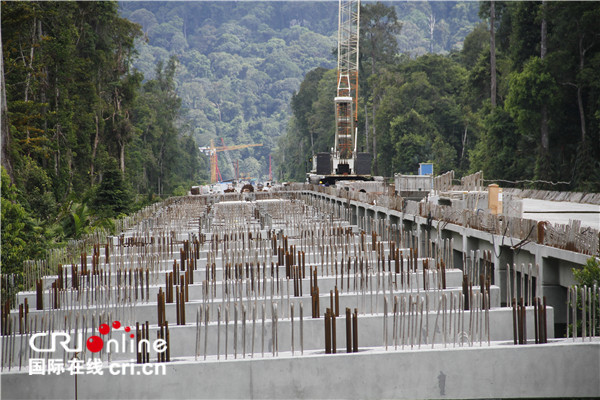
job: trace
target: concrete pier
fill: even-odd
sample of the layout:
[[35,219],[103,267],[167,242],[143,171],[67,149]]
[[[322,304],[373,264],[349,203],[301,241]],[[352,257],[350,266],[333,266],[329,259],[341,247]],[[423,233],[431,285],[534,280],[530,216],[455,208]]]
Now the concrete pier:
[[[17,308],[3,315],[10,328],[2,337],[2,398],[14,398],[440,398],[559,397],[600,397],[600,338],[590,313],[584,337],[562,339],[554,328],[567,322],[566,294],[549,284],[554,278],[566,286],[571,280],[567,268],[587,258],[581,254],[528,242],[513,243],[512,238],[377,205],[312,191],[295,191],[245,199],[203,196],[181,198],[146,215],[119,236],[110,238],[82,254],[77,263],[63,267],[59,274],[39,279],[38,290],[18,293]],[[76,356],[88,367],[82,375],[65,368],[73,363],[74,353],[57,343],[54,351],[42,352],[35,349],[49,349],[53,333],[86,342]],[[106,343],[98,352],[87,344],[94,334]],[[160,348],[151,347],[160,338],[167,338],[168,360]],[[356,340],[356,351],[346,352],[351,340]],[[148,339],[149,347],[137,347],[142,337]],[[175,300],[161,303],[169,291]],[[50,370],[39,373],[37,365],[43,364]],[[562,277],[553,278],[553,271],[562,271]],[[41,297],[43,309],[35,310]]]

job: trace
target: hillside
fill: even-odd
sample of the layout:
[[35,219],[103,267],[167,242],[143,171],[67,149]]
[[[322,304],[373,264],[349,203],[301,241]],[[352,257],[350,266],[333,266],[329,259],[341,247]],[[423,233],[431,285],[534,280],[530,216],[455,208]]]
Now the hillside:
[[[492,17],[489,3],[480,3],[479,13],[484,21],[476,26],[466,37],[462,46],[456,46],[447,53],[425,54],[409,57],[401,50],[410,32],[393,8],[365,3],[361,15],[361,89],[358,108],[359,148],[374,154],[372,174],[390,177],[395,173],[415,174],[420,162],[433,162],[436,175],[452,169],[461,175],[482,170],[486,179],[507,186],[523,186],[557,190],[600,191],[600,53],[600,2],[573,3],[567,2],[509,2],[497,4]],[[292,102],[293,116],[286,134],[280,141],[279,172],[284,179],[303,180],[313,154],[328,150],[333,142],[334,115],[326,109],[335,95],[335,73],[331,70],[316,70],[306,76]],[[406,3],[403,7],[412,10],[410,15],[423,15],[418,4]],[[490,49],[492,20],[495,33],[495,48]],[[377,27],[378,35],[370,34],[369,27]],[[395,34],[398,23],[402,24],[399,35]],[[496,64],[492,69],[492,54]]]
[[[175,78],[184,113],[180,122],[190,128],[199,146],[207,146],[212,138],[219,145],[221,137],[227,145],[238,144],[261,143],[265,146],[230,153],[232,161],[240,160],[240,174],[255,177],[267,177],[269,154],[275,151],[278,138],[286,131],[291,113],[290,101],[308,71],[320,67],[329,69],[335,67],[334,51],[337,45],[337,31],[338,3],[333,1],[323,2],[126,2],[120,3],[122,16],[141,25],[144,35],[137,41],[136,48],[139,54],[133,65],[147,77],[153,77],[156,62],[175,55],[179,61]],[[397,36],[400,51],[411,56],[417,56],[429,51],[445,53],[462,46],[464,38],[478,20],[476,3],[433,2],[393,3],[403,25],[402,33]],[[224,179],[232,178],[234,173],[225,157],[220,157],[220,169]]]

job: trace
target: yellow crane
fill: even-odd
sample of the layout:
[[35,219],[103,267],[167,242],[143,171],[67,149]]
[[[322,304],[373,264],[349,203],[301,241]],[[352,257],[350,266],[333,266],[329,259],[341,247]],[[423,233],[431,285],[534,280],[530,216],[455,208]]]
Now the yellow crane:
[[249,144],[226,146],[215,146],[214,140],[211,139],[209,147],[199,147],[199,150],[206,154],[210,156],[211,178],[211,183],[215,183],[222,180],[218,166],[218,152],[237,150],[252,147],[256,147],[263,146],[263,144]]

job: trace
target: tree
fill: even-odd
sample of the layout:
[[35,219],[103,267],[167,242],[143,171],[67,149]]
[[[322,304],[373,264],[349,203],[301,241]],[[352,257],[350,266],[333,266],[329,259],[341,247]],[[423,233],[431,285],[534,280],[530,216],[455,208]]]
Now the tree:
[[[587,261],[581,268],[573,268],[572,270],[575,281],[580,288],[583,287],[592,288],[597,286],[600,282],[600,263],[599,259],[595,257],[591,257]],[[577,307],[580,314],[578,318],[577,329],[578,335],[581,335],[582,327],[582,323],[581,312],[591,312],[588,308],[588,304],[584,304],[579,293],[577,295]],[[592,303],[596,309],[593,311],[594,315],[600,315],[600,302],[597,294],[592,292],[593,300],[592,298]],[[600,321],[597,317],[593,329],[596,330],[600,328]],[[573,327],[570,326],[571,331],[573,332]]]
[[386,5],[380,2],[373,4],[365,4],[361,6],[361,11],[360,20],[361,24],[360,29],[361,33],[360,38],[360,56],[363,69],[366,73],[366,64],[370,67],[365,78],[370,74],[375,74],[379,65],[391,64],[395,56],[398,52],[398,45],[396,36],[400,34],[402,25],[398,19],[395,8]]
[[3,166],[1,169],[1,233],[0,237],[1,243],[1,266],[4,273],[21,273],[24,261],[28,259],[37,258],[41,257],[46,249],[48,242],[45,236],[45,231],[18,200],[21,194],[17,187],[12,184],[7,172]]
[[115,217],[121,214],[125,214],[129,211],[131,202],[131,195],[123,177],[123,173],[118,167],[113,158],[102,175],[102,179],[95,191],[92,203],[96,213],[101,216],[106,217]]
[[469,153],[471,164],[470,168],[471,172],[482,170],[487,179],[503,179],[513,181],[534,178],[530,166],[535,164],[535,153],[530,150],[534,145],[533,139],[526,140],[521,136],[515,123],[510,114],[501,107],[490,110],[488,104],[488,108],[484,108],[480,111],[485,115],[482,121],[482,127],[476,145]]
[[491,102],[492,108],[496,107],[496,55],[495,32],[495,1],[493,0],[490,3],[490,61],[491,79],[490,83],[491,93]]
[[[381,65],[390,64],[398,51],[398,45],[396,37],[400,32],[402,26],[397,17],[395,8],[387,6],[380,2],[373,4],[368,4],[361,6],[361,11],[360,28],[361,32],[360,39],[360,51],[359,55],[361,59],[360,66],[363,76],[360,81],[364,83],[368,82],[368,77],[375,74]],[[371,135],[373,143],[372,149],[375,155],[377,152],[377,136],[375,118],[380,97],[376,96],[371,96],[372,127],[372,131]],[[367,103],[365,101],[365,126],[366,142],[369,142]],[[374,173],[378,173],[378,166],[377,157],[374,157],[373,168]],[[368,86],[361,89],[368,93],[369,89]],[[369,64],[370,68],[366,68],[365,64]]]
[[598,143],[599,134],[597,126],[587,124],[589,120],[593,119],[598,106],[599,93],[596,87],[600,74],[598,66],[598,61],[600,50],[600,29],[597,22],[600,17],[600,5],[594,2],[589,3],[577,3],[568,5],[549,3],[547,13],[551,17],[548,22],[551,27],[548,42],[549,52],[547,59],[559,83],[570,89],[564,93],[572,101],[566,102],[569,109],[574,106],[572,123],[579,127],[578,135],[571,138],[571,143],[577,143],[573,174],[576,186],[581,190],[594,190],[600,186],[598,182],[600,178],[597,171],[598,159],[597,155],[600,150]]
[[523,67],[523,72],[512,72],[510,88],[506,102],[506,108],[510,113],[519,128],[519,132],[530,142],[537,142],[536,156],[535,179],[548,180],[553,179],[552,168],[549,157],[547,137],[539,139],[538,132],[544,120],[544,106],[553,108],[553,98],[558,89],[556,82],[548,71],[545,63],[540,57],[532,57]]

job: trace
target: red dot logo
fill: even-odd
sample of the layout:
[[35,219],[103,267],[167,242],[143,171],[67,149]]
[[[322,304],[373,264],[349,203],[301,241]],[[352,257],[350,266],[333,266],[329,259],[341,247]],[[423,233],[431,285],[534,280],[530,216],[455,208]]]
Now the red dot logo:
[[130,332],[131,328],[130,327],[126,327],[124,328],[125,332]]
[[115,329],[119,329],[121,327],[121,323],[118,321],[114,321],[112,325],[113,328]]
[[109,324],[102,324],[99,326],[99,330],[100,334],[105,335],[109,333],[110,329],[108,325]]
[[134,334],[130,334],[130,338],[134,338]]
[[99,336],[90,336],[86,342],[86,346],[87,348],[90,352],[95,353],[99,352],[103,347],[104,342],[103,341]]

